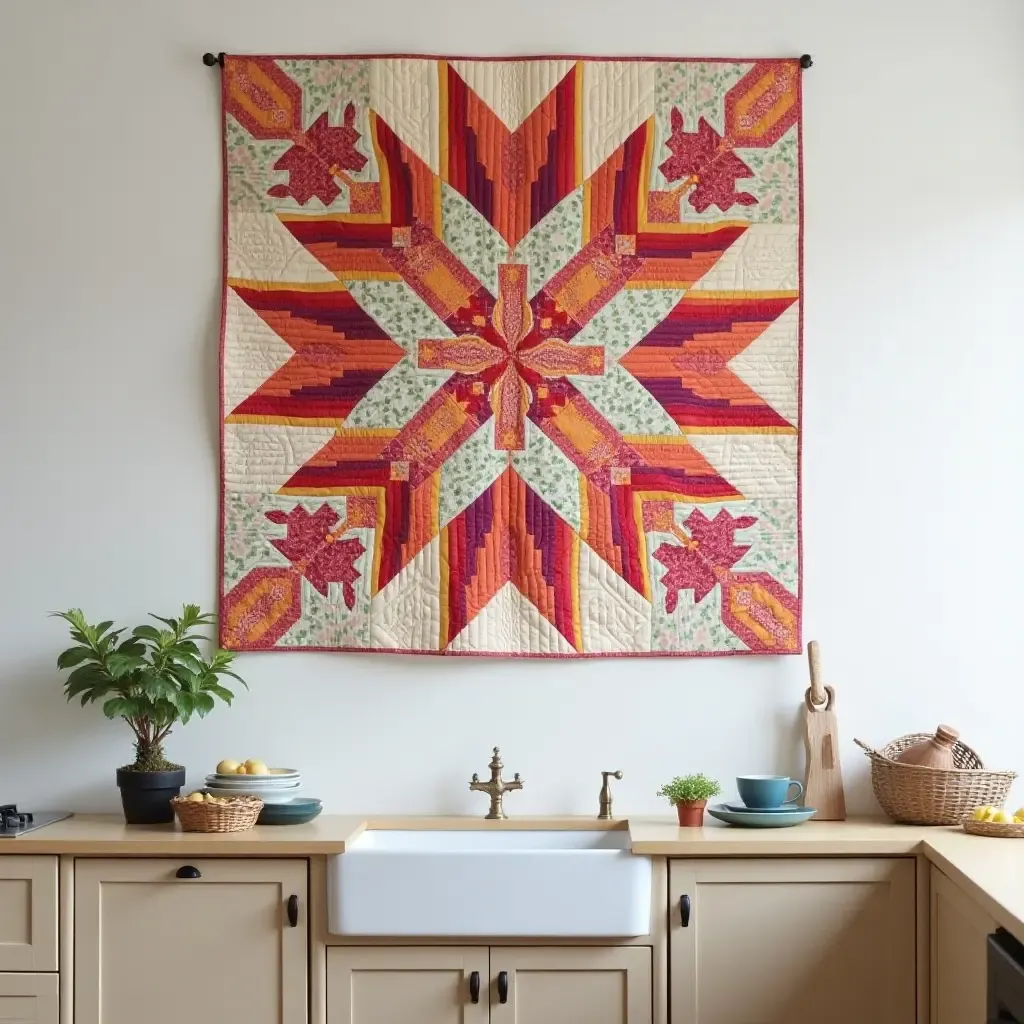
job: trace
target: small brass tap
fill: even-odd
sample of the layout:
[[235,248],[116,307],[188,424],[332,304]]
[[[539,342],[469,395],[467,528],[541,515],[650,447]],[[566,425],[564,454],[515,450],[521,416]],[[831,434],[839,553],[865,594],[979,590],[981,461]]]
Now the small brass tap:
[[513,782],[505,782],[500,775],[503,765],[499,756],[499,747],[494,747],[493,756],[489,764],[491,772],[491,779],[486,783],[480,782],[478,773],[474,773],[469,784],[470,790],[484,792],[490,794],[490,805],[489,812],[485,815],[485,819],[507,819],[502,803],[503,793],[512,790],[520,790],[524,787],[519,773],[515,773]]
[[623,776],[623,772],[621,770],[613,772],[603,770],[602,775],[603,784],[599,796],[599,809],[598,820],[610,820],[613,818],[612,809],[612,793],[609,781],[609,777],[613,777],[620,780]]

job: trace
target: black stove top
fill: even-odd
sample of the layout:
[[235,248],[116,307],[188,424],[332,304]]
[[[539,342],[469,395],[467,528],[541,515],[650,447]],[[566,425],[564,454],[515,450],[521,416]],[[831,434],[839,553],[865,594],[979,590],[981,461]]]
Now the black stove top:
[[72,812],[62,811],[53,811],[29,812],[19,811],[15,804],[0,805],[0,838],[13,838],[43,827],[54,822],[70,817]]

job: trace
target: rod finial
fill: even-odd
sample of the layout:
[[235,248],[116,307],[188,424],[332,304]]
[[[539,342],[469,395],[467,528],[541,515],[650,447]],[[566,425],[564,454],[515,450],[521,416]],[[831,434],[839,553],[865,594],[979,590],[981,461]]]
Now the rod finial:
[[813,65],[813,61],[811,55],[805,53],[800,57],[799,61],[801,68],[805,70],[811,68]]
[[207,67],[224,66],[225,53],[221,52],[216,55],[210,52],[208,52],[203,55],[202,61]]

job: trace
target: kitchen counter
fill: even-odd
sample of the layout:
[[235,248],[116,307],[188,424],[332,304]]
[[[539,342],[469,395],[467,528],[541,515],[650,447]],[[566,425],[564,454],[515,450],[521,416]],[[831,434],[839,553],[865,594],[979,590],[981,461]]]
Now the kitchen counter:
[[493,822],[480,817],[322,815],[307,825],[258,827],[246,832],[222,834],[185,833],[175,824],[151,826],[127,826],[119,815],[88,815],[82,814],[14,839],[0,840],[0,853],[38,853],[84,855],[233,855],[302,856],[342,853],[365,829],[454,830],[536,830],[601,829],[629,830],[632,852],[657,856],[760,856],[913,855],[935,828],[894,825],[883,819],[860,819],[843,822],[812,822],[793,828],[764,830],[733,828],[713,822],[702,828],[680,829],[672,818],[629,818],[601,821],[591,817],[517,817]]
[[127,826],[117,815],[78,815],[18,838],[0,840],[0,854],[48,854],[82,856],[311,856],[342,853],[365,829],[628,829],[633,853],[671,857],[924,856],[941,869],[996,920],[1024,943],[1024,843],[970,836],[955,827],[897,826],[884,819],[854,819],[844,822],[811,822],[794,828],[765,830],[732,828],[714,823],[699,829],[681,829],[670,818],[630,818],[604,822],[588,817],[511,818],[505,821],[487,821],[480,817],[447,817],[322,815],[309,824],[283,827],[265,826],[239,833],[219,834],[185,833],[175,824],[160,826]]

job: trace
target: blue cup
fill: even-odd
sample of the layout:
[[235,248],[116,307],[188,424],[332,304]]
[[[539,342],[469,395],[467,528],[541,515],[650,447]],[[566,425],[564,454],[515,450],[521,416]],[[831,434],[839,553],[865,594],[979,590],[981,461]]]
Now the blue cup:
[[[803,794],[804,788],[801,783],[788,777],[769,775],[747,775],[737,777],[736,781],[739,795],[744,804],[750,809],[772,809],[796,803]],[[787,798],[790,788],[796,786],[796,794],[791,798]]]

